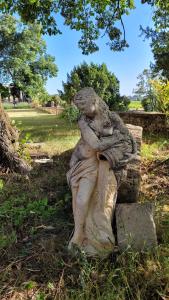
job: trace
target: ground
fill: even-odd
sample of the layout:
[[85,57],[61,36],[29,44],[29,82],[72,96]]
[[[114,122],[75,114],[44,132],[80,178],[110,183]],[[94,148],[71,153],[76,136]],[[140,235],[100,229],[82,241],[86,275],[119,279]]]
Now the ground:
[[[0,231],[0,300],[10,299],[14,300],[27,299],[37,300],[68,299],[82,299],[89,300],[93,299],[108,300],[140,300],[157,299],[167,300],[169,272],[168,248],[169,242],[168,228],[169,224],[168,212],[169,208],[168,202],[169,198],[167,178],[168,174],[169,162],[164,162],[169,156],[169,145],[166,134],[144,135],[142,150],[142,183],[140,195],[140,201],[152,201],[155,206],[155,217],[159,246],[152,252],[135,253],[130,249],[123,253],[117,253],[104,260],[89,260],[81,252],[73,258],[67,250],[67,246],[73,227],[71,204],[71,195],[66,183],[65,174],[68,168],[68,162],[71,149],[79,139],[79,131],[75,125],[57,117],[34,110],[19,110],[8,113],[19,129],[22,130],[20,139],[21,143],[20,153],[30,160],[29,152],[24,150],[23,144],[28,145],[32,154],[36,155],[40,152],[53,158],[53,164],[34,166],[30,176],[22,176],[14,174],[2,173],[0,181],[0,216],[1,220]],[[37,150],[30,147],[30,142],[43,142],[42,147]]]

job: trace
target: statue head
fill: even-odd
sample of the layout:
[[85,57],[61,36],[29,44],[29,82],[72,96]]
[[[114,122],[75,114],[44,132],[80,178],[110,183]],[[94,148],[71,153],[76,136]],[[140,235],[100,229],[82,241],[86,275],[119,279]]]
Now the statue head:
[[107,110],[108,108],[106,104],[96,93],[92,87],[87,87],[83,88],[76,94],[74,98],[74,102],[75,104],[82,113],[83,114],[89,117],[93,117],[94,115],[98,113],[99,110],[103,110],[105,109]]
[[86,88],[83,88],[75,95],[74,100],[75,105],[76,105],[81,112],[87,116],[91,117],[95,115],[96,113],[96,107],[97,99],[98,97],[93,88],[89,87],[84,87]]

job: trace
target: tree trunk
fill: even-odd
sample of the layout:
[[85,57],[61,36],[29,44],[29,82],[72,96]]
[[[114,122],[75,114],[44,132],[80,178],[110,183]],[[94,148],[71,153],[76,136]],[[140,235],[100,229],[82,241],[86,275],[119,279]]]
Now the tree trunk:
[[18,134],[16,130],[11,126],[10,121],[2,106],[1,100],[1,96],[0,98],[0,168],[5,169],[5,170],[9,169],[14,172],[18,172],[24,174],[30,171],[30,167],[25,161],[20,158],[16,150],[16,142],[18,139]]

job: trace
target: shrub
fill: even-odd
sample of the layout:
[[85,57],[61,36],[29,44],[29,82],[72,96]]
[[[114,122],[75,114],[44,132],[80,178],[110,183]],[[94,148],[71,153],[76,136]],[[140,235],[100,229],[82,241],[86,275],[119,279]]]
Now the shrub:
[[66,107],[61,115],[61,119],[62,118],[70,122],[70,123],[75,122],[77,121],[80,115],[80,112],[79,111],[75,106],[71,105]]
[[142,99],[141,103],[145,111],[149,112],[154,110],[152,104],[152,100],[149,98],[146,97]]
[[115,75],[115,74],[108,70],[106,64],[93,64],[95,63],[88,64],[84,61],[81,65],[75,66],[71,72],[67,76],[67,81],[63,83],[63,91],[59,91],[59,96],[69,104],[71,104],[73,100],[76,93],[81,89],[85,87],[92,87],[95,91],[107,104],[112,110],[127,110],[128,105],[130,100],[124,96],[120,96],[119,87],[119,81]]

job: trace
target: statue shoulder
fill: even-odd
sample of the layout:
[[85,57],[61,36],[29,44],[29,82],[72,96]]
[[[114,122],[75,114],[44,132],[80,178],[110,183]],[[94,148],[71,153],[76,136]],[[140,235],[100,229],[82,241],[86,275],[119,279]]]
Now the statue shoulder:
[[124,124],[122,120],[119,115],[115,112],[110,111],[110,116],[111,120],[115,122]]
[[110,112],[110,117],[112,124],[112,125],[118,129],[124,130],[126,129],[127,131],[127,128],[124,123],[123,121],[118,114],[114,112]]

